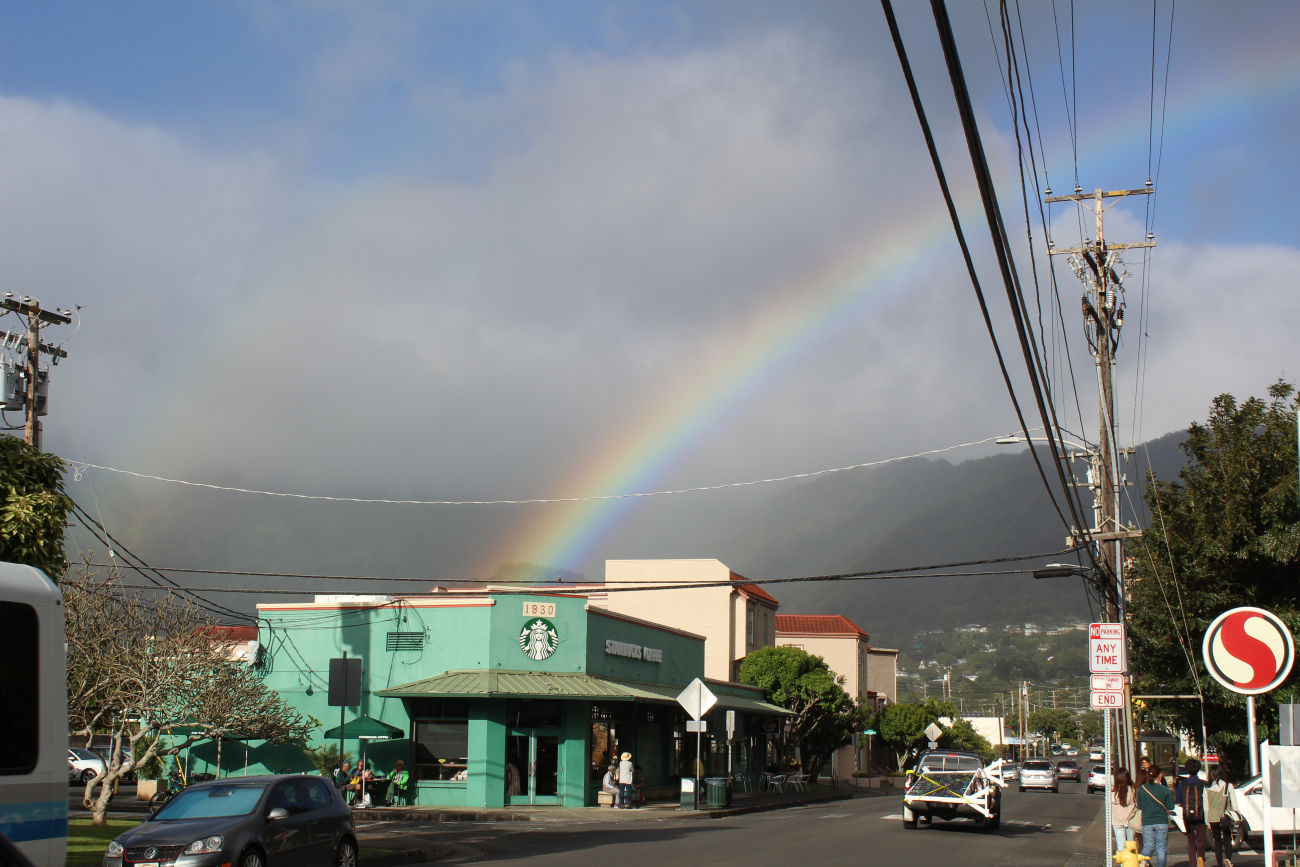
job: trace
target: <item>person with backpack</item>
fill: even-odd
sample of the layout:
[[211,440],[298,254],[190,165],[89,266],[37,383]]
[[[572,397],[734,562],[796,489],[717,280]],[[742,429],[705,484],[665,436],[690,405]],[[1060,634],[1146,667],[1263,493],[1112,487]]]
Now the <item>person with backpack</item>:
[[1169,817],[1174,809],[1174,794],[1165,786],[1150,779],[1145,769],[1140,769],[1135,780],[1137,787],[1137,804],[1142,817],[1142,827],[1141,834],[1143,841],[1142,854],[1151,857],[1155,867],[1166,867],[1168,855],[1168,829]]
[[1227,814],[1234,788],[1229,778],[1230,774],[1221,763],[1212,774],[1213,783],[1205,789],[1206,811],[1206,824],[1210,831],[1218,867],[1232,867],[1232,820]]
[[1187,776],[1179,780],[1175,794],[1176,803],[1181,806],[1184,830],[1187,841],[1189,867],[1204,867],[1204,861],[1206,841],[1206,782],[1199,777],[1201,763],[1195,758],[1188,760],[1185,765]]

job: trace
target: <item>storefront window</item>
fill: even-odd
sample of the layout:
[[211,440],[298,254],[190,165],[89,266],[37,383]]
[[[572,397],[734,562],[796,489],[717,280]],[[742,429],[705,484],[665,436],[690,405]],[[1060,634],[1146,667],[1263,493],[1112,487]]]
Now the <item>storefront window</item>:
[[417,721],[415,725],[415,764],[416,780],[465,781],[467,773],[468,731],[468,721],[464,719],[449,720]]

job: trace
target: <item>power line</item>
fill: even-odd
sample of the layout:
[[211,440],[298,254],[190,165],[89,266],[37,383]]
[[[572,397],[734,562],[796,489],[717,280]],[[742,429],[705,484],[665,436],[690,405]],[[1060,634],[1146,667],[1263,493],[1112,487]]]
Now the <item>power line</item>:
[[752,480],[663,490],[594,495],[581,497],[445,500],[392,499],[341,497],[250,489],[177,479],[64,458],[65,463],[72,471],[74,481],[80,481],[87,468],[148,480],[225,492],[314,501],[362,504],[459,506],[472,505],[522,505],[591,502],[677,495],[785,482],[844,472],[872,468],[995,442],[999,434],[981,439],[927,450],[910,454],[838,467]]

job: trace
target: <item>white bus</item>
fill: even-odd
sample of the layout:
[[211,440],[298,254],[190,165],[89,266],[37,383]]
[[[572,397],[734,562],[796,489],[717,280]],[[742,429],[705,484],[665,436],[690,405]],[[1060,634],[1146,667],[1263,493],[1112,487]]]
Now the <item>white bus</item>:
[[67,719],[66,706],[66,662],[63,601],[60,591],[41,570],[25,565],[0,562],[0,693],[6,705],[0,716],[0,836],[0,847],[13,846],[35,865],[64,865],[66,855],[68,811]]

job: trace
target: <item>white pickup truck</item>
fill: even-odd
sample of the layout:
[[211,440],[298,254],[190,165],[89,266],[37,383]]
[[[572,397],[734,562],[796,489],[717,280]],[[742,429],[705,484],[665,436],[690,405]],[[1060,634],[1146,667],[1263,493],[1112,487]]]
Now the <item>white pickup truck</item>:
[[933,750],[921,755],[912,773],[905,793],[902,815],[905,828],[916,829],[919,819],[929,824],[935,818],[950,820],[961,817],[971,818],[988,832],[999,828],[1001,816],[1001,783],[986,767],[981,757],[975,753],[945,750]]

